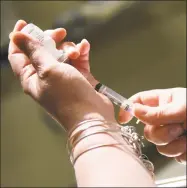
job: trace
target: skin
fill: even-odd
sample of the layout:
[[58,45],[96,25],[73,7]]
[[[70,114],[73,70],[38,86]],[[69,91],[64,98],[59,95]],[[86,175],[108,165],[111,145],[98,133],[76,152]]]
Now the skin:
[[[79,71],[70,65],[58,62],[53,58],[51,54],[47,53],[43,47],[38,42],[38,41],[25,34],[19,32],[27,23],[23,21],[18,21],[13,31],[10,35],[9,56],[9,60],[14,73],[15,73],[20,80],[24,92],[29,95],[43,107],[44,107],[49,114],[60,123],[64,125],[65,129],[68,130],[77,123],[90,118],[90,116],[102,119],[108,119],[114,121],[114,112],[111,103],[107,100],[103,100],[105,97],[96,92],[90,84]],[[85,57],[79,53],[84,53],[84,43],[81,47],[80,52],[76,49],[72,50],[73,43],[66,43],[59,47],[65,49],[70,59],[76,59],[73,63],[77,63]],[[47,31],[56,42],[57,43],[63,40],[66,34],[65,29],[58,29],[53,32],[51,31]],[[104,109],[107,107],[108,109],[105,114]],[[81,92],[73,92],[77,90]]]
[[[186,164],[186,135],[181,136],[186,130],[186,88],[172,88],[170,89],[160,89],[141,92],[134,95],[129,99],[134,103],[133,112],[134,116],[138,118],[141,122],[145,124],[144,131],[145,138],[149,141],[155,144],[159,153],[168,157],[172,157],[176,159],[179,163]],[[75,53],[77,49],[80,53],[80,55],[72,61],[73,65],[76,69],[80,71],[93,87],[100,82],[94,78],[90,71],[89,55],[90,45],[88,41],[84,39],[80,43],[76,45],[72,43],[70,44],[75,47],[72,49]],[[133,117],[128,113],[121,109],[119,113],[119,119],[118,117],[120,123],[126,123],[130,121]]]
[[[10,35],[9,56],[9,60],[14,73],[15,73],[20,80],[21,85],[25,93],[29,95],[37,102],[56,120],[68,131],[77,124],[88,119],[95,119],[95,118],[112,122],[116,122],[114,115],[114,111],[112,103],[104,96],[96,92],[93,87],[96,81],[90,73],[89,66],[89,43],[85,40],[81,41],[81,43],[77,45],[73,43],[60,43],[66,35],[66,31],[63,29],[59,29],[52,31],[46,31],[55,41],[59,47],[61,49],[65,50],[69,59],[71,60],[72,65],[60,63],[54,59],[52,55],[48,53],[38,41],[27,35],[20,32],[23,27],[28,24],[24,21],[21,20],[17,22],[13,31]],[[150,175],[133,154],[128,151],[132,149],[124,141],[125,152],[117,147],[112,147],[108,146],[92,150],[82,155],[76,162],[74,168],[78,186],[95,187],[107,186],[108,187],[135,187],[139,186],[144,187],[155,187],[154,181]],[[77,144],[74,152],[78,152],[85,148],[85,145],[91,146],[98,143],[103,144],[107,143],[109,144],[116,143],[116,140],[111,136],[102,133],[84,139]]]
[[[156,145],[158,152],[168,157],[172,157],[176,159],[180,163],[186,164],[186,133],[184,136],[183,134],[186,130],[186,88],[174,88],[170,89],[166,89],[145,91],[135,94],[129,99],[132,100],[134,104],[133,112],[135,116],[145,124],[144,130],[144,134],[147,139],[148,140]],[[127,121],[126,117],[126,113],[120,109],[119,118],[122,123]]]

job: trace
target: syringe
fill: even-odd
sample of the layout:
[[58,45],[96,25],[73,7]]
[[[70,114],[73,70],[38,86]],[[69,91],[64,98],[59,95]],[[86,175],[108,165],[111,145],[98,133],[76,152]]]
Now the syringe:
[[[68,58],[66,56],[65,52],[62,50],[57,50],[56,48],[56,44],[54,40],[43,32],[40,28],[35,25],[31,23],[27,25],[21,30],[22,32],[30,35],[41,42],[45,49],[49,51],[59,62],[64,62],[69,63],[67,62]],[[108,87],[100,83],[96,85],[95,89],[106,96],[115,104],[126,111],[130,112],[132,116],[132,102],[125,98]]]
[[127,111],[131,113],[131,115],[133,115],[132,112],[132,107],[133,103],[119,94],[114,91],[108,87],[100,83],[98,83],[95,87],[96,91],[98,91],[100,93],[104,94],[106,96],[115,104],[126,111]]

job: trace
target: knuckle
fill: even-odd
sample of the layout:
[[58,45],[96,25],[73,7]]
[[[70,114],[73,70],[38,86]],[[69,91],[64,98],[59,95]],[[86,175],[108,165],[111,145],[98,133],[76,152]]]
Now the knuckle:
[[23,68],[22,68],[19,73],[18,76],[19,77],[21,82],[23,81],[23,79],[24,75],[27,70],[27,66]]
[[41,53],[43,51],[43,47],[40,45],[31,45],[29,51],[30,49],[29,54],[29,58],[33,61],[38,61],[39,57],[40,59]]
[[152,124],[159,125],[157,124],[161,124],[157,121],[160,120],[160,118],[162,118],[165,112],[164,113],[164,109],[160,108],[158,108],[155,112],[154,111],[152,115],[154,118],[152,120]]
[[57,68],[55,64],[53,65],[45,66],[40,68],[38,73],[39,77],[43,79],[48,77],[51,76],[55,71],[56,73],[58,69]]

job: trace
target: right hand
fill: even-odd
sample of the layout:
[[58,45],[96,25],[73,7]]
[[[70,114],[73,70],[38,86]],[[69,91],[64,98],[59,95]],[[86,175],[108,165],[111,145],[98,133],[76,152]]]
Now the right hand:
[[[90,63],[89,59],[90,47],[90,43],[85,39],[84,38],[81,42],[76,45],[75,43],[71,42],[65,42],[57,48],[61,50],[62,49],[66,51],[66,50],[71,49],[70,53],[67,51],[67,54],[71,56],[69,56],[70,64],[74,67],[88,80],[91,85],[95,88],[95,86],[99,83],[92,74],[90,70]],[[72,53],[76,54],[74,53],[79,52],[79,55],[75,56],[74,55],[72,59],[71,53]]]
[[[23,21],[18,21],[10,37],[9,52],[9,60],[14,72],[20,79],[23,90],[43,107],[61,124],[68,130],[74,125],[86,119],[98,118],[110,121],[115,121],[113,108],[109,100],[104,100],[92,87],[80,72],[76,70],[73,66],[56,61],[51,54],[46,51],[38,41],[28,35],[21,33],[21,29],[28,24]],[[64,28],[57,31],[62,33],[61,39],[65,37]],[[54,32],[51,36],[54,40],[60,40]]]
[[[177,161],[182,163],[186,163],[186,135],[181,136],[186,130],[186,88],[174,88],[172,89],[167,89],[153,90],[141,92],[134,95],[129,99],[134,103],[133,113],[141,122],[145,123],[144,134],[147,139],[148,140],[156,145],[159,152],[164,155],[170,157],[174,157]],[[128,120],[124,111],[120,110],[119,119],[122,122],[127,122]]]

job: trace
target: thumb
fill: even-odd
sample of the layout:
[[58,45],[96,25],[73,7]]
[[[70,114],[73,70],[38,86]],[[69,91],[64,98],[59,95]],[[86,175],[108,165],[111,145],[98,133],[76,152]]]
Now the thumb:
[[185,111],[183,107],[177,104],[173,103],[169,103],[162,106],[154,107],[152,107],[144,105],[137,103],[135,103],[133,107],[133,113],[135,117],[136,117],[144,123],[147,124],[156,125],[160,125],[174,123],[178,123],[183,122],[183,121],[185,118],[185,114],[187,114],[183,111]]
[[52,66],[53,66],[58,63],[52,55],[48,52],[47,51],[38,40],[28,35],[21,32],[16,32],[12,34],[12,40],[22,51],[30,60],[32,64],[36,70],[42,72]]

